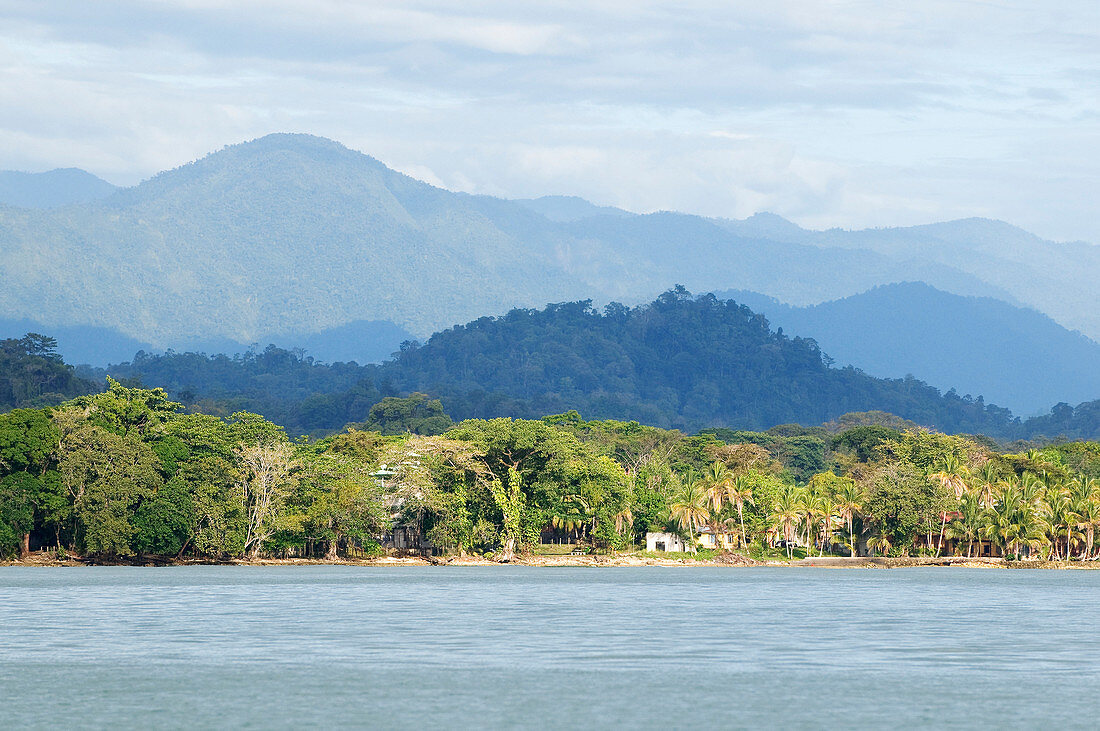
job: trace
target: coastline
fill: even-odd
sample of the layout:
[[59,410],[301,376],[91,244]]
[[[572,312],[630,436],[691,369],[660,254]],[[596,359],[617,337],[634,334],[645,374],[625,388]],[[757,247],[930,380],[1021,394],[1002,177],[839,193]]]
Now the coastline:
[[59,560],[47,553],[36,553],[23,560],[0,561],[0,567],[76,567],[109,566],[161,567],[170,566],[352,566],[365,567],[450,566],[510,566],[600,568],[633,567],[687,567],[742,568],[767,567],[833,569],[881,569],[927,567],[953,567],[995,569],[1092,570],[1100,568],[1095,562],[1029,560],[1011,561],[995,558],[944,557],[940,558],[900,557],[814,557],[789,561],[783,560],[756,560],[735,554],[704,560],[688,558],[650,558],[630,554],[589,556],[563,556],[519,555],[507,562],[481,557],[406,557],[386,556],[368,559],[243,559],[207,560],[146,557],[107,562],[70,558]]

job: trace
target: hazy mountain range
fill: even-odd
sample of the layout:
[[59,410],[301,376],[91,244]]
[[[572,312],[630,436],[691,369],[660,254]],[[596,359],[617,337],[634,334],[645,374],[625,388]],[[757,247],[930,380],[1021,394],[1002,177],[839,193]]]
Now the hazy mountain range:
[[[745,290],[777,300],[763,309],[774,323],[817,340],[831,357],[883,375],[913,374],[940,387],[989,395],[990,400],[1028,412],[1055,402],[1100,396],[1100,386],[1086,393],[1097,344],[1066,332],[1066,327],[1100,338],[1100,311],[1092,285],[1100,274],[1100,246],[1045,241],[1002,222],[977,219],[898,229],[808,231],[769,213],[738,221],[671,213],[639,215],[564,196],[512,201],[445,191],[389,169],[378,161],[321,137],[281,134],[230,147],[122,190],[81,171],[0,175],[0,317],[57,335],[69,361],[85,361],[65,345],[64,327],[76,342],[111,345],[112,353],[89,351],[100,361],[121,359],[123,347],[228,350],[254,343],[306,347],[320,359],[378,361],[412,332],[421,338],[457,323],[522,307],[579,299],[639,303],[680,282],[693,291]],[[921,281],[956,299],[916,302],[910,290],[886,289],[799,316],[800,309],[901,281]],[[1014,361],[998,360],[1013,348],[991,348],[981,339],[1028,344]],[[1045,360],[1063,364],[1056,368],[1023,368]],[[1025,386],[1039,374],[1044,387]],[[919,346],[938,334],[938,346]],[[1031,307],[1052,319],[1037,320]]]
[[873,376],[892,378],[914,375],[942,389],[955,388],[960,394],[983,394],[988,401],[1010,408],[1021,416],[1044,413],[1060,401],[1076,404],[1100,396],[1100,344],[1069,330],[1035,310],[1016,307],[991,298],[966,297],[943,292],[921,283],[900,283],[878,287],[867,292],[813,306],[794,307],[754,292],[728,291],[715,293],[722,298],[731,298],[766,316],[773,327],[781,327],[788,336],[814,337],[821,349],[839,365],[855,365]]

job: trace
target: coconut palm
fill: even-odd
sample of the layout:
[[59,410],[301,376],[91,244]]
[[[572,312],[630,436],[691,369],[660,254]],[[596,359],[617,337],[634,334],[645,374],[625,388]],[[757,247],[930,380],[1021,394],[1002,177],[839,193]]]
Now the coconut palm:
[[719,512],[723,506],[726,498],[727,485],[733,481],[733,473],[721,462],[717,460],[707,468],[704,477],[708,493],[711,511],[715,513]]
[[[1043,520],[1050,533],[1053,554],[1055,558],[1070,558],[1074,534],[1077,529],[1079,518],[1073,509],[1074,507],[1069,491],[1058,489],[1052,489],[1047,495],[1042,513]],[[1065,538],[1065,553],[1061,553],[1060,544],[1063,534]]]
[[692,480],[686,484],[676,493],[670,506],[672,519],[676,521],[688,534],[690,551],[695,553],[695,534],[698,529],[705,525],[710,516],[708,508],[709,495],[702,480]]
[[1014,519],[1015,513],[1021,510],[1022,503],[1017,482],[1001,481],[994,489],[991,505],[985,509],[985,520],[982,533],[991,541],[1001,546],[1004,551],[1008,552],[1010,540],[1009,536]]
[[848,478],[842,478],[846,481],[841,483],[836,493],[836,505],[838,513],[847,523],[850,542],[851,556],[856,556],[855,538],[853,527],[854,516],[862,509],[863,495],[862,491],[854,481]]
[[742,546],[747,546],[747,542],[743,514],[743,508],[746,503],[752,504],[753,500],[752,483],[747,475],[739,474],[726,483],[726,500],[736,507],[741,530],[741,538]]
[[[929,476],[946,489],[952,491],[958,501],[967,490],[970,477],[969,470],[961,464],[956,456],[948,454],[940,461],[938,471]],[[941,553],[948,516],[948,512],[944,509],[941,513],[941,523],[939,533],[939,540],[936,553],[937,557]]]
[[938,466],[938,471],[929,475],[946,488],[954,492],[956,499],[960,498],[967,489],[970,476],[969,471],[965,466],[961,465],[957,457],[949,454],[943,457]]
[[1091,477],[1079,477],[1072,478],[1069,484],[1069,489],[1072,496],[1074,511],[1079,519],[1077,527],[1084,532],[1083,548],[1081,557],[1084,561],[1089,559],[1095,542],[1095,531],[1100,522],[1100,482]]
[[798,525],[802,522],[803,513],[802,496],[797,488],[792,485],[784,485],[777,495],[770,518],[770,522],[786,542],[786,548],[789,560],[793,558],[792,547],[795,540]]
[[995,497],[993,506],[985,511],[989,522],[987,529],[992,541],[996,539],[1007,553],[1018,554],[1022,544],[1034,547],[1043,541],[1042,523],[1036,505],[1028,496],[1039,493],[1030,488],[1025,479],[1011,482],[1002,482],[999,490]]
[[978,489],[972,489],[964,493],[959,502],[956,516],[948,526],[949,536],[959,542],[968,541],[967,558],[972,557],[974,542],[980,539],[984,522],[984,513],[982,505],[982,492]]
[[733,483],[734,475],[722,462],[715,460],[713,464],[708,467],[702,479],[708,496],[710,515],[708,524],[711,529],[715,539],[715,547],[719,549],[719,535],[725,533],[725,526],[719,517],[722,509],[727,500],[728,487]]
[[834,523],[837,518],[838,511],[835,497],[828,493],[825,493],[820,496],[821,522],[821,543],[819,553],[819,557],[823,555],[824,546],[828,543],[831,547],[835,527]]
[[880,533],[868,539],[867,544],[872,554],[879,553],[884,556],[888,555],[892,545],[889,535],[885,533]]
[[978,485],[980,489],[980,495],[983,507],[990,507],[992,504],[995,487],[1000,482],[1000,474],[995,464],[991,460],[984,463],[979,470],[977,478]]

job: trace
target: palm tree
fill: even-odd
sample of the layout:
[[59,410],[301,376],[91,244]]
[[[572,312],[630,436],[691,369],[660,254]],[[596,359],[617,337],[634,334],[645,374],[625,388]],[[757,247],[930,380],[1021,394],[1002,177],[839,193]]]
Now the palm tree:
[[710,512],[707,507],[709,496],[702,480],[693,480],[682,486],[673,499],[671,506],[671,517],[688,533],[690,550],[695,554],[695,532],[706,523],[710,516]]
[[741,537],[742,547],[747,546],[747,542],[743,514],[743,507],[746,502],[752,504],[753,500],[752,483],[746,475],[742,474],[736,476],[726,484],[726,499],[736,507],[741,529]]
[[889,535],[885,533],[880,533],[871,537],[867,542],[868,548],[874,553],[881,553],[881,555],[886,556],[892,547],[892,544]]
[[842,484],[836,494],[836,505],[839,515],[847,521],[851,552],[852,557],[856,556],[855,540],[853,528],[853,518],[862,508],[862,491],[852,479],[844,478],[846,482]]
[[[1079,519],[1074,510],[1069,491],[1052,489],[1047,497],[1042,515],[1046,524],[1050,529],[1054,558],[1070,558],[1073,533],[1077,525]],[[1065,534],[1066,544],[1065,554],[1060,553],[1060,533]]]
[[708,524],[712,531],[715,541],[715,549],[719,548],[719,535],[725,532],[723,524],[719,519],[719,515],[726,501],[728,489],[734,479],[733,473],[722,462],[715,460],[713,464],[708,467],[702,479],[707,492],[710,509],[710,518]]
[[719,512],[723,506],[728,485],[733,479],[733,473],[721,462],[716,460],[706,470],[704,477],[708,491],[708,496],[713,512]]
[[1084,530],[1084,544],[1081,559],[1089,560],[1095,540],[1095,529],[1100,523],[1100,482],[1091,477],[1079,477],[1070,480],[1069,488],[1073,498],[1074,510],[1079,518],[1078,527]]
[[821,539],[821,544],[819,552],[819,558],[823,553],[824,546],[828,543],[831,547],[833,535],[835,528],[833,524],[838,512],[836,500],[832,495],[828,493],[821,494],[820,505],[822,518]]
[[1037,505],[1039,492],[1030,485],[1026,479],[1013,482],[1002,482],[992,507],[985,511],[988,519],[987,532],[991,539],[1000,541],[1006,553],[1018,554],[1020,545],[1036,546],[1042,541],[1041,524],[1039,519]]
[[957,517],[952,520],[948,527],[952,538],[960,542],[967,541],[968,545],[967,558],[972,557],[974,541],[981,538],[983,522],[982,494],[980,490],[975,489],[965,492],[959,502]]
[[795,540],[797,526],[802,522],[802,502],[800,492],[794,485],[784,485],[777,496],[772,513],[770,517],[772,525],[777,528],[784,539],[789,560],[793,558],[792,547]]
[[1000,474],[995,464],[991,460],[983,464],[978,473],[978,483],[981,490],[980,495],[983,507],[988,507],[992,505],[994,489],[1000,480]]
[[807,531],[807,548],[811,550],[820,532],[818,526],[824,523],[827,512],[824,491],[813,490],[808,487],[803,494],[803,509]]
[[[969,470],[959,462],[958,458],[950,454],[941,459],[939,471],[930,475],[930,477],[940,483],[944,488],[952,491],[958,501],[968,489]],[[947,520],[947,511],[943,510],[941,516],[941,523],[936,555],[941,554]]]
[[994,490],[991,505],[985,509],[985,520],[982,533],[992,542],[998,543],[1007,554],[1010,542],[1008,537],[1015,513],[1020,509],[1022,503],[1016,482],[1001,481]]

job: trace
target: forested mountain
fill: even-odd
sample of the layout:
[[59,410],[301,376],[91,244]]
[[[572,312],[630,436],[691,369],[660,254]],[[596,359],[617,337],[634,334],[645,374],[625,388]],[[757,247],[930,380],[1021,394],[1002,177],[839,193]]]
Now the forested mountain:
[[599,313],[588,301],[551,305],[542,310],[514,310],[498,318],[487,317],[435,334],[423,347],[407,342],[395,359],[380,366],[324,365],[277,347],[236,357],[189,354],[145,355],[108,371],[117,378],[166,387],[174,397],[218,413],[242,409],[260,411],[297,433],[340,428],[346,421],[365,421],[369,405],[383,396],[422,392],[441,399],[448,414],[455,419],[504,416],[533,417],[575,409],[592,418],[632,419],[652,425],[694,431],[704,427],[765,428],[784,423],[820,424],[852,411],[884,410],[940,430],[1015,435],[1019,425],[1006,410],[951,393],[944,395],[916,379],[878,380],[852,368],[828,368],[815,342],[772,331],[764,318],[745,307],[708,296],[696,299],[680,287],[641,307],[612,304]]
[[0,205],[16,206],[26,208],[50,208],[77,203],[85,203],[106,198],[117,190],[115,186],[83,170],[75,168],[66,168],[40,173],[32,173],[12,171],[0,171]]
[[420,391],[441,397],[448,413],[457,418],[507,415],[529,417],[575,409],[594,418],[633,419],[656,426],[692,431],[711,426],[760,429],[784,423],[818,424],[850,411],[882,410],[949,432],[1006,433],[1014,424],[1008,411],[950,393],[946,395],[916,379],[881,380],[851,368],[829,368],[813,340],[787,337],[749,308],[710,296],[695,298],[681,287],[635,309],[612,303],[600,314],[588,301],[551,305],[541,311],[515,310],[499,318],[485,318],[435,334],[424,346],[405,348],[394,362],[378,367],[378,376],[403,391]]
[[1067,330],[1043,314],[989,298],[966,297],[946,293],[921,283],[888,284],[854,296],[809,307],[791,307],[766,296],[744,291],[716,292],[720,298],[733,298],[767,317],[774,327],[782,327],[787,334],[814,338],[825,353],[842,365],[851,364],[879,377],[902,377],[911,373],[944,390],[954,388],[961,393],[979,393],[1023,416],[1046,412],[1052,404],[1062,401],[1076,403],[1100,397],[1100,345],[1078,333]]
[[[1100,272],[1091,249],[1021,238],[1024,233],[994,222],[945,224],[938,228],[858,232],[809,232],[771,215],[735,222],[670,213],[635,215],[563,197],[518,202],[454,193],[408,178],[369,157],[322,138],[283,134],[233,146],[100,200],[51,209],[1,208],[0,315],[55,326],[89,325],[108,328],[157,348],[221,339],[236,343],[283,342],[281,336],[312,334],[358,321],[387,321],[419,336],[491,312],[591,297],[595,301],[644,302],[676,280],[697,291],[737,288],[758,291],[798,305],[820,303],[894,281],[922,280],[948,291],[1029,303],[1096,336],[1079,301],[1090,294],[1077,280]],[[1037,247],[1060,253],[1034,259],[1044,266],[1031,277],[1030,252]],[[1012,250],[998,253],[996,241],[1002,234]],[[1001,276],[1009,258],[1019,276]],[[1071,248],[1078,260],[1070,265],[1060,257]],[[985,257],[991,274],[974,262]]]
[[842,415],[854,412],[878,412],[873,423],[915,423],[947,432],[982,433],[1002,439],[1100,437],[1100,401],[1056,405],[1049,414],[1022,422],[1006,410],[950,390],[945,394],[915,378],[879,379],[851,367],[832,368],[814,341],[771,330],[767,320],[747,307],[709,295],[695,299],[679,287],[647,305],[631,308],[612,303],[599,313],[588,301],[550,305],[542,310],[514,310],[500,317],[486,317],[436,334],[424,345],[406,341],[395,358],[381,365],[318,362],[301,351],[269,347],[234,356],[190,353],[139,354],[131,361],[104,370],[84,369],[80,375],[100,385],[108,374],[131,385],[160,386],[194,410],[225,416],[237,411],[262,413],[294,434],[319,434],[370,421],[371,407],[384,399],[419,392],[442,400],[441,408],[452,418],[512,416],[527,417],[577,410],[589,417],[621,419],[692,431],[707,428],[761,429],[792,422],[804,424],[862,424]]

